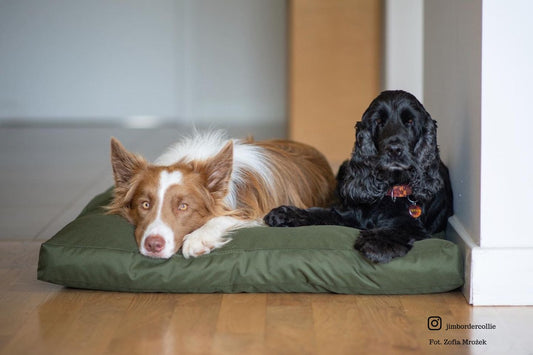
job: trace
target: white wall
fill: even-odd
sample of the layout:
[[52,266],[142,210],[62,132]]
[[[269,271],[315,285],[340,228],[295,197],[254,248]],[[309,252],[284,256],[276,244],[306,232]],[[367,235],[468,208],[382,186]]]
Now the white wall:
[[449,235],[462,245],[465,255],[466,281],[464,292],[470,302],[475,305],[533,305],[533,239],[529,219],[533,214],[532,204],[533,192],[528,186],[533,180],[533,168],[531,155],[533,140],[529,137],[533,125],[528,113],[531,99],[529,93],[533,75],[531,67],[533,56],[529,15],[533,12],[533,3],[527,0],[511,0],[503,2],[496,0],[426,0],[424,8],[424,99],[426,107],[439,123],[439,141],[443,158],[450,168],[455,200],[455,215],[450,220]]
[[384,23],[384,48],[383,83],[382,85],[384,90],[391,90],[402,89],[410,92],[414,95],[422,102],[423,96],[423,0],[385,0]]
[[454,193],[455,220],[461,223],[472,239],[478,244],[480,243],[480,159],[481,133],[481,0],[464,1],[460,0],[441,1],[437,0],[429,0],[425,2],[424,79],[424,102],[428,111],[438,122],[438,138],[442,159],[449,166]]
[[482,104],[481,181],[481,247],[533,247],[533,232],[530,221],[533,217],[533,190],[529,187],[533,182],[533,125],[531,84],[533,80],[533,31],[531,25],[531,15],[533,11],[533,2],[526,0],[501,1],[493,0],[484,0],[483,5]]
[[286,5],[284,0],[135,0],[121,1],[101,0],[83,1],[61,0],[9,0],[0,2],[0,121],[18,119],[41,122],[63,120],[104,120],[137,116],[150,116],[189,122],[215,122],[221,120],[235,124],[285,124],[286,30]]

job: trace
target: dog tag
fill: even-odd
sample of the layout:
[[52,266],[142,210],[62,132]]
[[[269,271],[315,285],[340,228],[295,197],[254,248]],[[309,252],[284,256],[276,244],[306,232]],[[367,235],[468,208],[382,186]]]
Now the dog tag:
[[422,213],[422,211],[421,207],[415,204],[414,204],[410,206],[409,206],[408,210],[411,217],[417,219],[415,218],[419,218]]

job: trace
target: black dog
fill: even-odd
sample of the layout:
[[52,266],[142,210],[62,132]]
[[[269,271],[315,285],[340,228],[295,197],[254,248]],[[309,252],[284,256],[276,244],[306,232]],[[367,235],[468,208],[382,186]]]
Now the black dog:
[[453,199],[448,170],[440,159],[437,143],[436,124],[419,101],[412,95],[404,91],[385,91],[375,98],[363,115],[362,120],[356,124],[356,140],[351,159],[342,163],[337,176],[337,194],[339,202],[331,209],[313,208],[305,210],[290,206],[281,206],[271,211],[265,218],[265,223],[271,226],[338,225],[360,228],[361,232],[354,247],[371,261],[379,263],[389,262],[393,258],[405,255],[416,241],[428,238],[434,233],[444,230],[448,219],[453,213]]

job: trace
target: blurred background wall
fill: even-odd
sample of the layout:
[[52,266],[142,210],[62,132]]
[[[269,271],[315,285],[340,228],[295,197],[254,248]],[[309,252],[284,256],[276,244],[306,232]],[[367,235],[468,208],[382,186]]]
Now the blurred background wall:
[[167,122],[193,123],[218,122],[285,125],[286,107],[286,2],[282,0],[127,0],[45,0],[1,0],[0,5],[0,122],[36,123],[40,124],[74,122],[93,123],[120,122],[135,126],[143,126]]
[[[269,125],[285,126],[287,121],[288,41],[289,6],[286,0],[91,0],[1,0],[0,5],[0,123],[33,124],[101,124],[118,123],[133,126],[149,126],[164,123],[205,123]],[[377,65],[383,68],[380,83],[383,89],[403,87],[422,97],[422,0],[365,0],[358,3],[382,3],[384,40]],[[359,119],[361,111],[353,119]]]

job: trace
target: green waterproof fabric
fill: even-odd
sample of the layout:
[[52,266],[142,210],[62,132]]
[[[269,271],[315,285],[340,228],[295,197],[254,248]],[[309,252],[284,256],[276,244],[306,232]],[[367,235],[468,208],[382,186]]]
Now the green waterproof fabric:
[[103,214],[102,206],[109,202],[112,191],[108,190],[94,198],[77,218],[41,246],[37,279],[70,287],[114,291],[145,292],[205,293],[220,292],[227,293],[250,292],[328,292],[348,294],[410,294],[443,292],[459,288],[463,283],[463,263],[458,247],[449,241],[438,239],[432,239],[416,242],[412,250],[404,257],[398,258],[387,264],[372,264],[352,248],[359,232],[355,229],[335,226],[317,226],[293,228],[279,228],[259,227],[239,230],[232,235],[233,240],[222,248],[197,258],[186,259],[179,253],[167,260],[149,258],[140,254],[133,236],[133,227],[121,217]]

